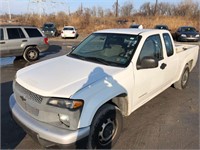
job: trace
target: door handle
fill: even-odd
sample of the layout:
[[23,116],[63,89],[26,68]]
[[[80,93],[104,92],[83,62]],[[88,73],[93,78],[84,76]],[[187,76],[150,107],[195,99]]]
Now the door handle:
[[160,69],[164,70],[167,65],[168,64],[162,63],[160,67]]
[[27,42],[27,40],[22,40],[22,42]]
[[5,44],[5,42],[0,42],[0,44]]

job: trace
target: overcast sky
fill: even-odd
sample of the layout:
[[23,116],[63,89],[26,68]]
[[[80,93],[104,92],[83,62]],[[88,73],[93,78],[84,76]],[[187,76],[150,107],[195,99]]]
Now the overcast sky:
[[[112,9],[112,6],[116,0],[0,0],[0,14],[8,13],[9,11],[8,7],[10,4],[10,12],[13,14],[21,14],[35,12],[52,13],[61,11],[70,12],[68,11],[73,12],[79,8],[82,2],[83,7],[87,7],[91,8],[94,6],[99,7],[97,6],[101,6],[103,8],[108,9],[108,8]],[[156,0],[117,0],[119,1],[119,5],[122,6],[126,1],[128,2],[132,2],[134,7],[134,9],[139,9],[141,5],[147,2],[155,3]],[[158,0],[158,2],[168,2],[174,4],[179,3],[183,0]],[[39,5],[39,3],[32,3],[35,1],[46,1],[46,3],[44,2]],[[195,1],[200,1],[198,0],[192,0]]]

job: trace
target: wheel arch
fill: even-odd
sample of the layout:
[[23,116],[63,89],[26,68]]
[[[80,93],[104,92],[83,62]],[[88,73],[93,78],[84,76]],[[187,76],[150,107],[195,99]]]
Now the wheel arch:
[[37,45],[28,45],[24,48],[24,52],[27,48],[31,47],[36,48],[38,51]]
[[188,66],[190,73],[192,71],[193,67],[193,60],[188,60],[190,61],[185,61],[187,62],[183,64],[186,64],[182,66],[179,73],[177,77],[177,81],[181,78],[182,74],[186,67],[187,68]]
[[128,114],[128,98],[126,93],[123,93],[115,97],[109,101],[108,102],[113,104],[117,106],[120,110],[123,116],[127,116]]
[[[118,107],[123,116],[127,116],[128,114],[128,100],[127,95],[126,93],[122,93],[120,94],[119,94],[111,98],[109,98],[106,100],[102,100],[102,103],[99,105],[95,105],[97,106],[92,109],[88,110],[88,107],[83,109],[87,109],[87,113],[86,111],[84,113],[83,111],[81,115],[79,127],[83,127],[86,126],[91,125],[92,122],[96,114],[100,108],[106,104],[112,104],[112,105],[117,107],[117,109]],[[84,117],[86,117],[86,113],[87,114],[87,118]],[[89,110],[90,113],[88,113]],[[87,123],[86,121],[87,119]]]

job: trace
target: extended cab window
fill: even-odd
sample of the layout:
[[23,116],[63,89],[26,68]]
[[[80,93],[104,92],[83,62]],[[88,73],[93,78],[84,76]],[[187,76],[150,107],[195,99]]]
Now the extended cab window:
[[168,57],[173,55],[173,51],[174,53],[172,42],[170,37],[169,34],[165,33],[163,35],[164,40],[167,53],[167,55]]
[[27,33],[29,37],[42,37],[42,35],[37,28],[25,28],[25,30]]
[[0,40],[4,40],[4,38],[3,29],[1,27],[0,32]]
[[16,39],[25,38],[25,36],[21,29],[22,28],[7,28],[8,38],[11,39]]
[[163,58],[162,47],[161,40],[159,35],[154,35],[149,37],[148,37],[144,43],[144,44],[140,53],[137,63],[137,65],[140,65],[141,60],[145,58],[145,57],[149,57],[154,58],[158,60],[164,59]]

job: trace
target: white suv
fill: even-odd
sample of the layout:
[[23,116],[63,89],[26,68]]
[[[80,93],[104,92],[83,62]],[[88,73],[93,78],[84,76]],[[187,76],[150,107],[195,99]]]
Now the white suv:
[[38,59],[39,57],[39,53],[45,51],[49,48],[48,38],[36,27],[30,26],[26,26],[6,25],[1,25],[0,28],[0,57],[17,56],[23,56],[25,60],[29,61],[33,61]]

